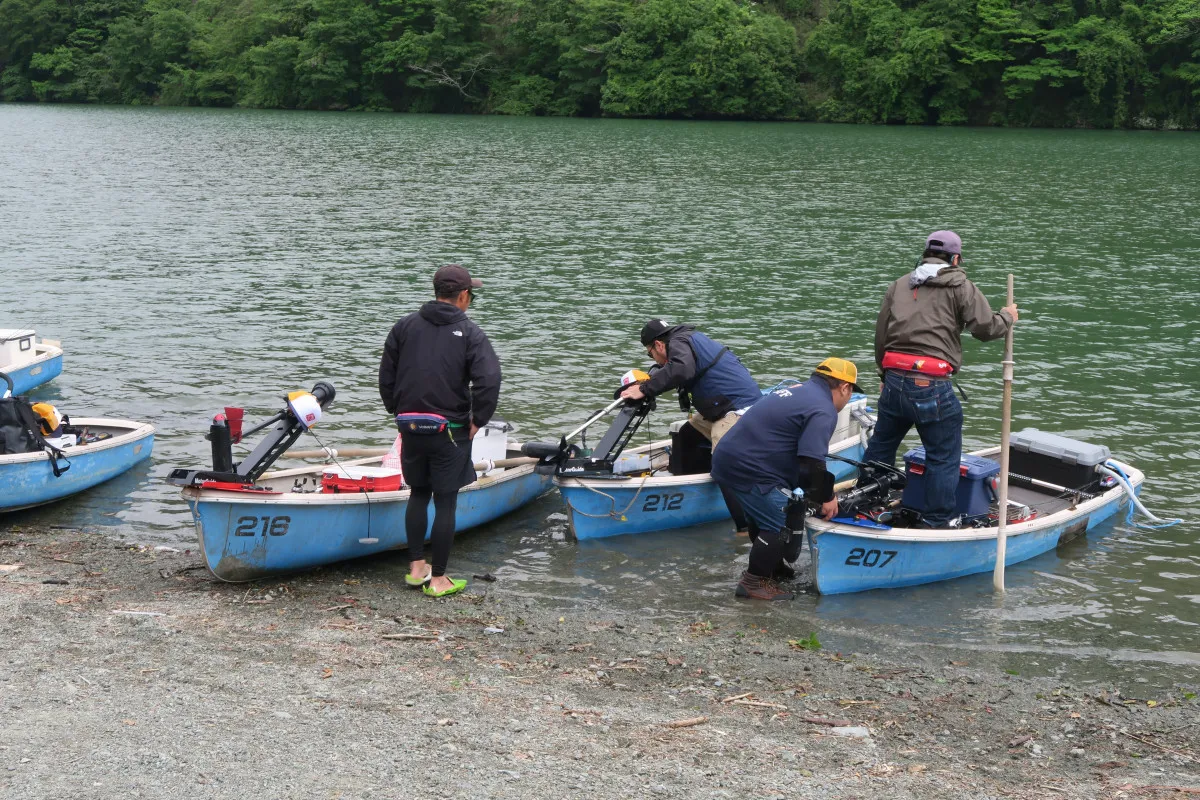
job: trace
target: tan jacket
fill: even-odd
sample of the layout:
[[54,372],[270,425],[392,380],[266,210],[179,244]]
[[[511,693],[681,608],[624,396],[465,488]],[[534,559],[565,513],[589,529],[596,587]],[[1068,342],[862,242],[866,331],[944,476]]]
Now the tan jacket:
[[1005,311],[993,312],[986,298],[960,267],[948,265],[919,285],[912,287],[909,273],[891,284],[884,299],[877,321],[875,339],[875,359],[881,370],[884,353],[888,351],[933,357],[949,362],[957,373],[962,361],[961,332],[966,330],[979,340],[988,341],[1004,337],[1012,324],[1011,316]]

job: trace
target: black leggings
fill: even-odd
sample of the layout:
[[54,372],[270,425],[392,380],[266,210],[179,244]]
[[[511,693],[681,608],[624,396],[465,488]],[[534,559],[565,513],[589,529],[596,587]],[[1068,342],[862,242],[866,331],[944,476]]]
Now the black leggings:
[[423,556],[425,534],[428,528],[428,507],[431,497],[434,502],[435,512],[431,535],[432,561],[432,575],[436,577],[445,575],[456,526],[457,492],[435,495],[430,487],[420,488],[412,487],[406,511],[405,518],[409,557],[412,561],[418,560]]

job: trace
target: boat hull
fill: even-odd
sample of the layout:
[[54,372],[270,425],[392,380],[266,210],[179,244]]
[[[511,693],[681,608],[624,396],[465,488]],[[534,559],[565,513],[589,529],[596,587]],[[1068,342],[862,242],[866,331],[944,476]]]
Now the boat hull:
[[[570,531],[577,541],[695,526],[729,519],[730,515],[719,488],[708,474],[673,476],[674,475],[604,479],[555,476],[555,483],[566,503]],[[830,450],[842,456],[858,459],[862,452],[861,442],[856,438],[843,441]],[[854,467],[831,460],[827,465],[837,482],[853,474]]]
[[730,518],[729,512],[718,487],[707,474],[621,479],[590,479],[556,478],[555,483],[566,505],[570,532],[578,541],[700,525]]
[[[61,374],[63,353],[62,348],[42,342],[35,344],[36,355],[33,360],[19,365],[12,365],[8,367],[0,367],[0,371],[9,375],[14,384],[12,392],[14,396],[25,394]],[[0,383],[0,391],[4,388]]]
[[[202,554],[210,571],[222,581],[241,582],[299,571],[407,546],[404,519],[410,491],[345,494],[298,493],[266,494],[222,491],[189,487],[182,491],[194,518]],[[550,480],[527,465],[484,478],[459,491],[455,530],[460,532],[489,522],[526,504],[550,489]],[[434,516],[430,507],[430,526]]]
[[[992,571],[996,562],[996,529],[922,530],[879,527],[873,528],[809,518],[806,525],[811,554],[815,589],[822,594],[836,594],[919,585]],[[1013,565],[1045,553],[1068,541],[1082,536],[1129,505],[1128,495],[1118,486],[1093,499],[1045,517],[1007,526],[1005,565]],[[1121,464],[1137,490],[1145,478],[1139,471]]]
[[97,429],[121,429],[121,433],[106,441],[64,450],[71,467],[56,478],[48,454],[42,452],[0,456],[0,512],[10,512],[54,502],[91,488],[125,472],[151,455],[154,441],[154,429],[152,425],[128,421],[96,418],[79,418],[71,420],[73,425]]

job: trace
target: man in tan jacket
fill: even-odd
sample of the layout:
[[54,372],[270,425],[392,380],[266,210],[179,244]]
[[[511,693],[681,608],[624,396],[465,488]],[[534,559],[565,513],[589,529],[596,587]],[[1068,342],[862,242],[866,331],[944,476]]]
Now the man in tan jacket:
[[965,329],[982,342],[1003,338],[1019,316],[1015,303],[994,313],[985,297],[961,268],[962,239],[952,231],[936,231],[928,236],[922,259],[915,269],[890,285],[877,320],[875,339],[876,362],[884,377],[878,408],[878,421],[862,460],[894,464],[896,453],[905,435],[915,425],[925,449],[923,522],[930,528],[949,527],[957,522],[956,498],[962,442],[962,410],[949,378],[960,369],[962,359],[961,332]]

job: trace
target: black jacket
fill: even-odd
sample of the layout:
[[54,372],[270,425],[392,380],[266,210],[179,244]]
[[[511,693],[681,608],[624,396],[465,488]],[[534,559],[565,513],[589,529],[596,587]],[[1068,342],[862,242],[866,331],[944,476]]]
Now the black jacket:
[[501,381],[500,363],[485,333],[460,310],[452,304],[430,300],[417,311],[402,318],[393,327],[385,343],[379,371],[379,390],[386,410],[391,414],[410,412],[431,412],[440,414],[455,423],[465,424],[471,422],[482,428],[491,419],[497,407]]

